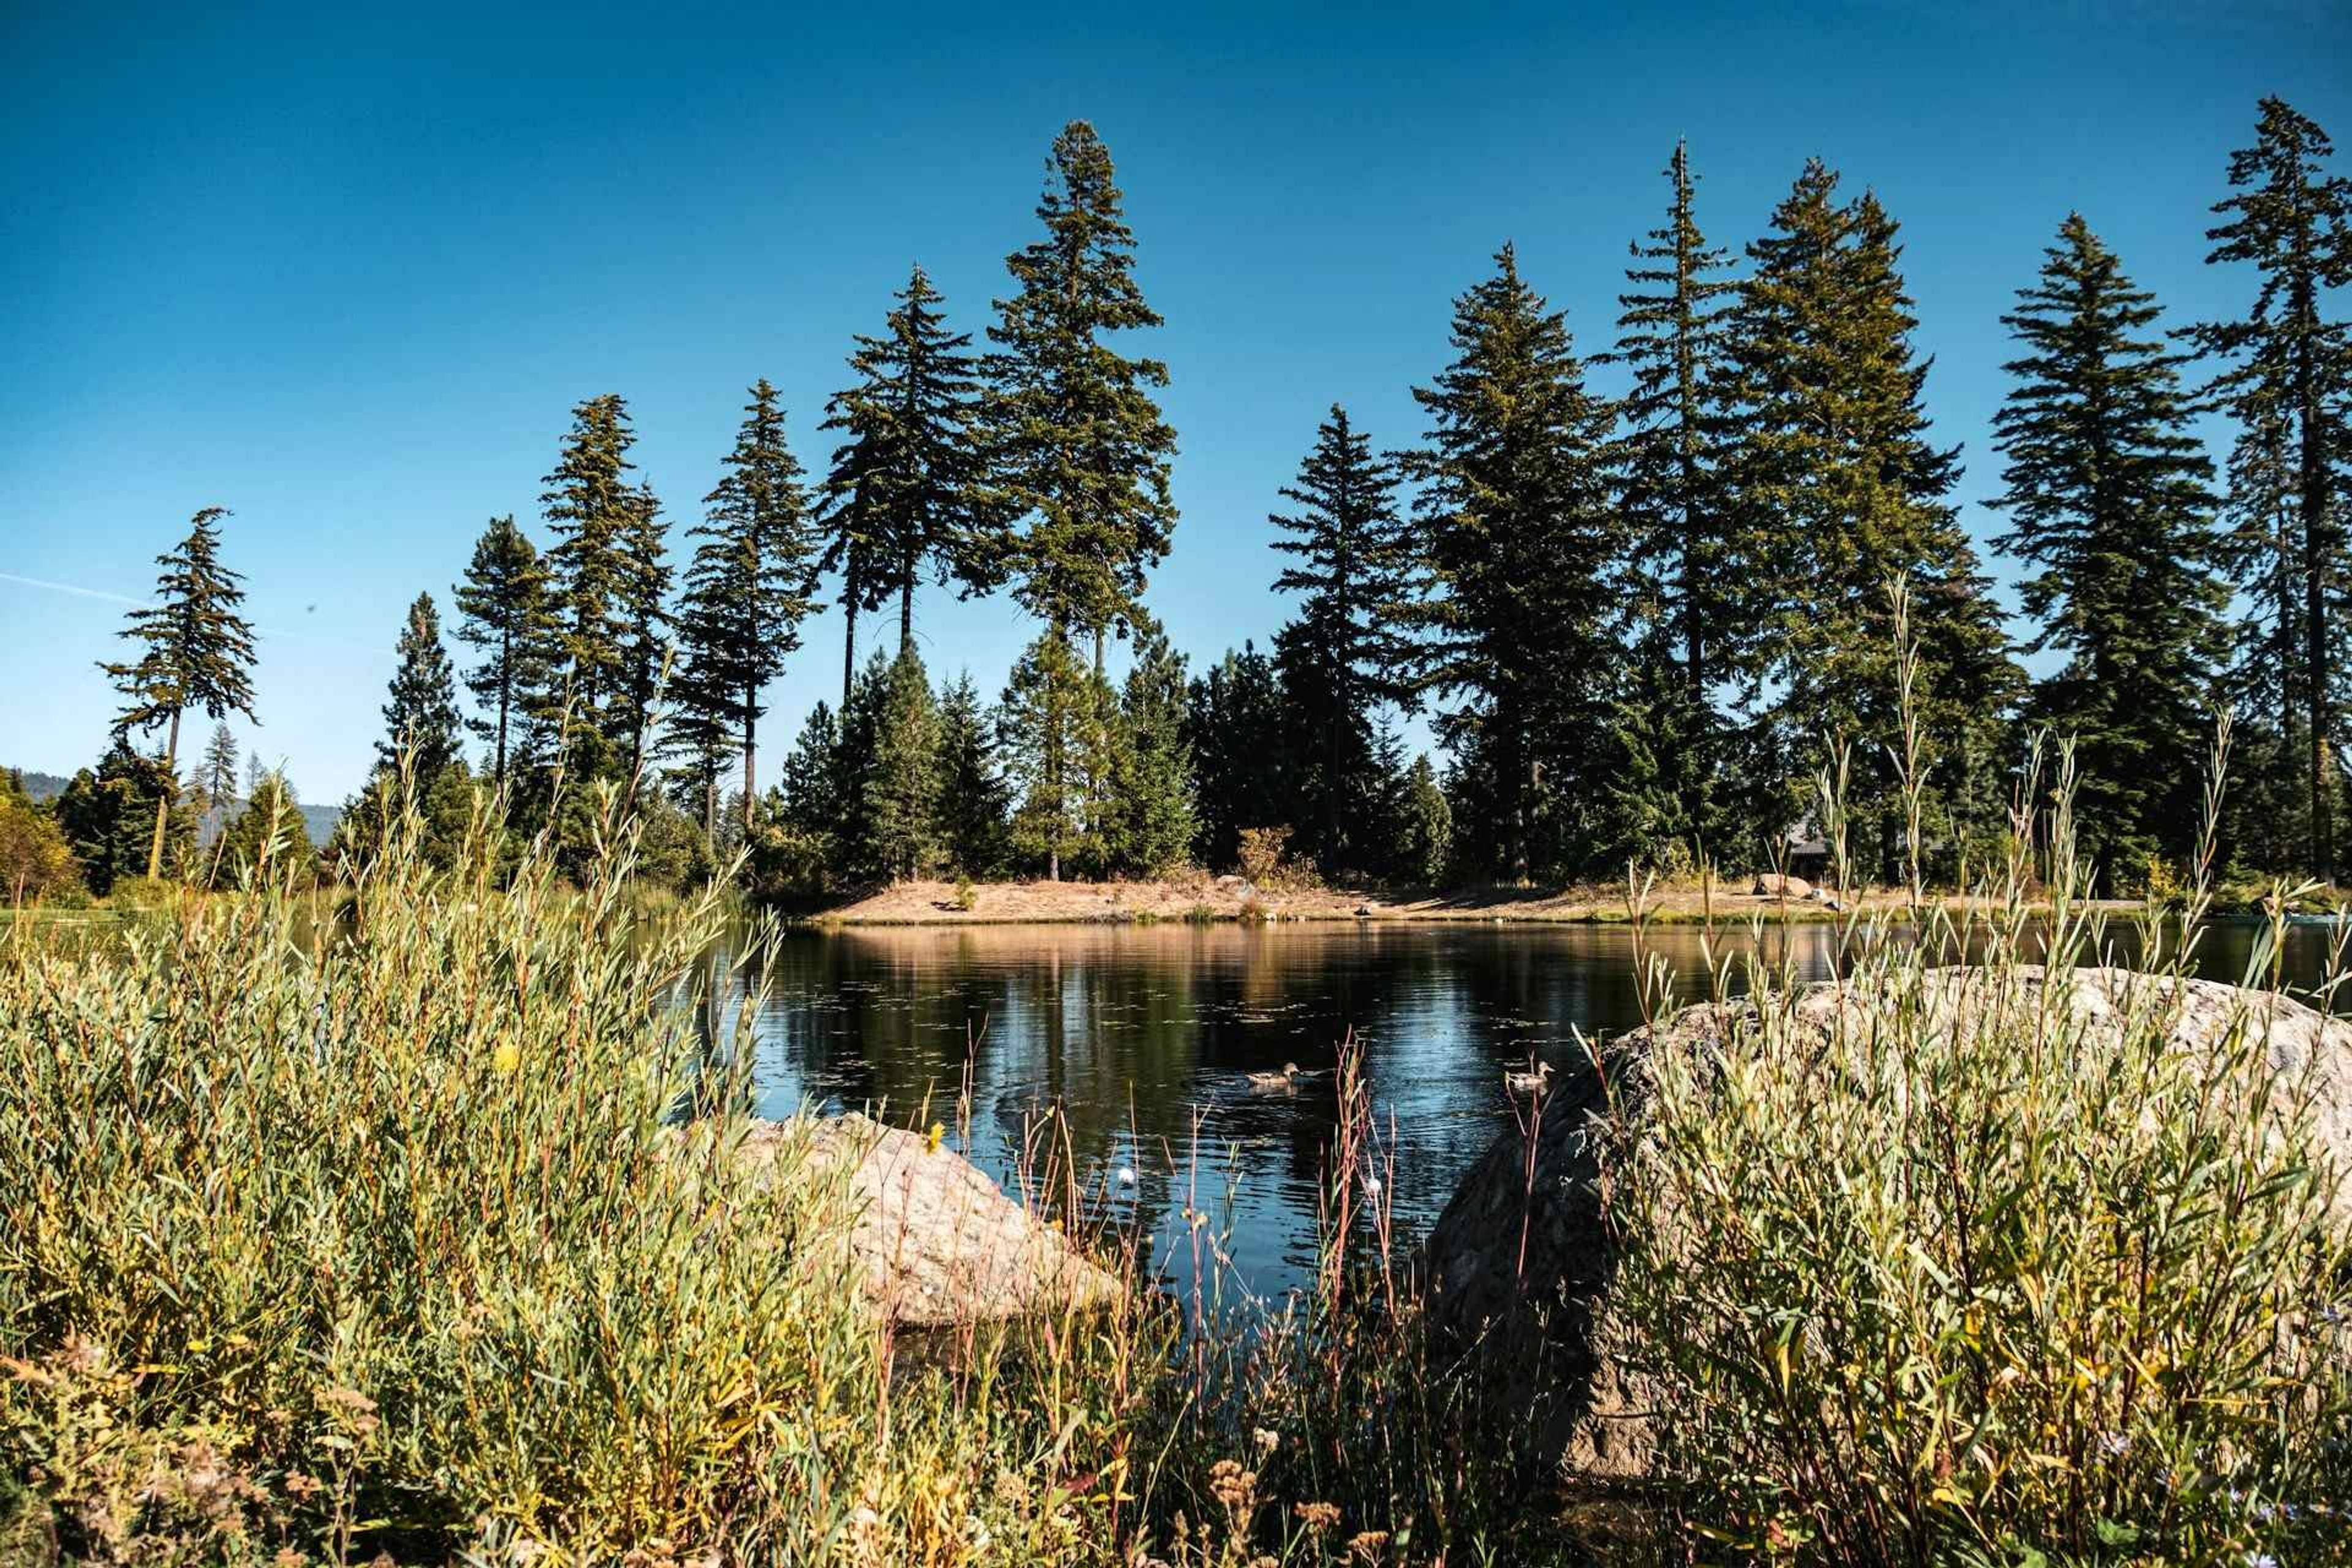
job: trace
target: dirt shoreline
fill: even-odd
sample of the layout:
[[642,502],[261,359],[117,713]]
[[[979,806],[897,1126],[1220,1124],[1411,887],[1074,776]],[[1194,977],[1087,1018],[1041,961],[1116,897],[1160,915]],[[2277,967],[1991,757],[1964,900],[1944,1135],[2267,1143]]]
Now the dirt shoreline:
[[[1486,888],[1382,895],[1333,889],[1255,889],[1235,880],[1198,876],[1152,881],[1097,882],[995,882],[971,885],[970,909],[960,907],[957,885],[940,881],[900,882],[804,917],[815,924],[852,926],[1335,921],[1584,924],[1628,923],[1635,917],[1623,887]],[[1811,923],[1834,920],[1853,910],[1896,910],[1907,906],[1907,895],[1898,889],[1874,890],[1842,903],[1842,911],[1801,898],[1758,894],[1744,881],[1708,889],[1695,883],[1652,889],[1644,903],[1645,918],[1657,923],[1720,922]],[[1986,902],[1955,896],[1937,900],[1955,910]],[[2136,902],[2117,901],[2101,906],[2117,911],[2137,909]]]

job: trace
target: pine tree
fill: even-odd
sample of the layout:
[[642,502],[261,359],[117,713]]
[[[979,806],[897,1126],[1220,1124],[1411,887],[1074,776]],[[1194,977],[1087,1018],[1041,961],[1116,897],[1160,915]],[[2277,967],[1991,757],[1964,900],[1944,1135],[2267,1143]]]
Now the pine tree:
[[1623,733],[1649,758],[1655,773],[1638,838],[1680,842],[1703,860],[1731,826],[1719,787],[1730,761],[1728,726],[1717,706],[1717,689],[1746,678],[1751,642],[1743,590],[1743,549],[1723,480],[1736,433],[1724,415],[1727,320],[1738,285],[1725,277],[1727,252],[1708,245],[1697,224],[1686,146],[1678,142],[1666,171],[1672,192],[1666,223],[1633,246],[1615,350],[1603,359],[1630,366],[1633,384],[1620,410],[1625,426],[1615,447],[1621,500],[1630,534],[1629,578],[1635,666]]
[[535,547],[510,516],[491,519],[476,544],[463,582],[456,587],[454,601],[461,617],[454,633],[458,640],[480,651],[482,660],[465,675],[466,685],[482,711],[467,721],[470,731],[491,747],[491,779],[501,789],[508,782],[510,750],[532,694],[546,689],[553,657],[554,620],[549,600],[549,574]]
[[396,645],[396,666],[383,711],[386,736],[376,744],[378,768],[397,773],[405,753],[421,794],[461,756],[461,725],[451,664],[441,639],[437,609],[429,594],[420,594],[410,608]]
[[[1006,260],[1018,291],[997,302],[983,405],[998,517],[1028,520],[1007,561],[1021,605],[1048,626],[1048,637],[1066,653],[1075,637],[1092,637],[1093,687],[1057,692],[1034,710],[1049,723],[1093,722],[1090,733],[1044,737],[1027,751],[1060,759],[1049,775],[1055,790],[1087,775],[1067,764],[1105,753],[1104,638],[1133,624],[1149,572],[1166,553],[1177,515],[1169,489],[1175,437],[1151,394],[1168,382],[1164,363],[1119,354],[1107,335],[1160,325],[1133,278],[1134,246],[1108,152],[1089,124],[1072,121],[1056,140],[1037,215],[1047,232]],[[1057,798],[1046,806],[1048,816],[1089,826],[1083,804]],[[1056,655],[1031,668],[1076,681],[1082,664]],[[1058,876],[1060,856],[1048,854],[1049,874]]]
[[[637,586],[631,536],[643,521],[643,499],[626,478],[633,468],[626,456],[635,440],[624,398],[606,394],[578,404],[555,469],[546,479],[541,502],[555,540],[547,554],[557,659],[533,705],[541,722],[555,722],[569,701],[573,724],[602,729],[608,706],[622,695],[626,671],[630,598]],[[569,748],[573,738],[566,734],[558,742]]]
[[633,798],[657,737],[658,711],[670,663],[670,616],[667,604],[674,573],[667,562],[667,527],[650,484],[641,484],[634,493],[630,517],[621,539],[624,571],[619,605],[625,640],[621,665],[622,682],[607,727],[614,750],[626,757],[626,787]]
[[1401,813],[1402,821],[1397,870],[1408,883],[1432,887],[1444,880],[1448,868],[1452,837],[1451,811],[1446,795],[1426,753],[1417,754],[1407,775]]
[[1147,878],[1159,877],[1185,862],[1199,827],[1192,785],[1192,761],[1185,735],[1187,689],[1185,662],[1155,623],[1141,626],[1135,658],[1120,690],[1118,731],[1119,741],[1111,780],[1108,858],[1115,869]]
[[1289,705],[1272,661],[1247,642],[1193,679],[1188,692],[1185,740],[1192,756],[1198,825],[1193,853],[1211,868],[1236,865],[1243,829],[1293,825],[1299,816],[1292,776]]
[[799,463],[789,448],[777,390],[763,377],[752,385],[734,448],[722,462],[726,473],[706,499],[707,517],[689,568],[678,626],[684,655],[677,695],[682,742],[707,773],[707,789],[715,796],[717,766],[730,748],[740,751],[745,831],[756,789],[757,724],[767,710],[761,694],[801,643],[800,626],[813,609],[815,544]]
[[137,752],[123,737],[117,737],[95,769],[79,769],[54,804],[54,816],[91,893],[105,897],[119,880],[146,875],[152,852],[152,826],[160,808],[168,818],[165,867],[176,872],[185,869],[193,857],[197,835],[195,821],[184,808],[175,810],[162,762]]
[[912,879],[935,865],[940,852],[938,814],[940,785],[940,731],[937,708],[920,657],[908,646],[891,664],[876,727],[869,771],[863,785],[870,858],[887,878]]
[[1025,860],[1044,866],[1050,879],[1058,880],[1066,860],[1076,860],[1084,849],[1083,797],[1071,784],[1076,771],[1076,746],[1081,706],[1090,702],[1091,687],[1083,666],[1060,629],[1050,625],[1016,661],[998,708],[998,746],[1013,797],[1009,836],[1013,850]]
[[205,749],[198,777],[200,788],[207,804],[205,807],[215,831],[223,824],[227,805],[234,801],[238,780],[238,750],[234,735],[226,722],[216,723]]
[[1497,254],[1496,273],[1456,300],[1451,337],[1457,358],[1428,386],[1412,394],[1433,420],[1428,448],[1414,458],[1424,485],[1417,503],[1432,592],[1412,616],[1425,636],[1419,650],[1421,688],[1459,704],[1438,714],[1437,731],[1449,746],[1485,757],[1494,874],[1517,879],[1594,860],[1615,850],[1615,826],[1597,816],[1622,667],[1620,596],[1613,580],[1626,544],[1608,481],[1604,453],[1613,417],[1608,404],[1589,391],[1564,320],[1523,281],[1508,245]]
[[845,591],[845,605],[875,609],[895,595],[898,601],[901,650],[911,646],[915,590],[927,571],[941,583],[955,582],[967,595],[995,585],[1004,548],[991,522],[980,434],[975,358],[967,353],[971,337],[947,331],[940,296],[918,265],[879,337],[858,336],[849,364],[858,382],[830,400],[824,428],[847,432],[825,484],[828,512],[841,516],[834,542],[845,579],[855,565],[859,591]]
[[2224,363],[2210,388],[2242,426],[2231,477],[2242,542],[2233,553],[2241,580],[2255,589],[2262,612],[2276,617],[2270,650],[2277,661],[2270,688],[2283,753],[2299,738],[2305,765],[2306,868],[2323,879],[2335,874],[2336,717],[2352,665],[2352,584],[2342,564],[2347,538],[2341,498],[2352,461],[2352,328],[2325,312],[2328,291],[2352,282],[2352,180],[2324,173],[2333,147],[2324,130],[2279,99],[2262,99],[2255,146],[2232,153],[2228,181],[2235,193],[2212,209],[2228,220],[2208,231],[2210,263],[2251,262],[2262,278],[2252,308],[2241,321],[2204,323],[2192,331],[2200,348]]
[[1006,805],[1003,784],[998,773],[992,721],[982,709],[977,688],[967,672],[944,689],[940,703],[940,836],[947,861],[961,876],[983,880],[997,874],[1003,857]]
[[1412,590],[1412,547],[1395,507],[1395,466],[1372,455],[1368,437],[1353,427],[1344,408],[1334,405],[1294,483],[1280,492],[1298,508],[1297,515],[1274,514],[1268,520],[1290,537],[1276,539],[1275,548],[1301,559],[1276,577],[1275,590],[1303,595],[1296,618],[1276,636],[1277,656],[1297,747],[1296,845],[1328,871],[1366,868],[1378,847],[1361,837],[1371,824],[1360,811],[1381,705],[1410,702],[1409,648],[1397,621]]
[[1748,247],[1752,269],[1730,326],[1741,436],[1732,476],[1766,610],[1765,674],[1779,689],[1765,719],[1754,813],[1766,829],[1789,824],[1810,801],[1813,777],[1841,740],[1853,756],[1849,824],[1858,858],[1891,882],[1902,873],[1902,805],[1888,752],[1900,731],[1892,584],[1906,577],[1921,672],[1922,732],[1933,763],[1926,782],[1927,834],[1948,858],[2000,808],[1999,723],[2021,683],[1976,553],[1948,498],[1960,475],[1957,450],[1933,447],[1921,397],[1928,366],[1909,342],[1916,324],[1900,277],[1896,226],[1873,195],[1839,204],[1836,174],[1811,162],[1773,215],[1773,232]]
[[194,708],[217,721],[233,710],[254,720],[250,669],[255,658],[251,626],[236,612],[244,598],[241,575],[219,564],[217,521],[229,514],[216,506],[195,513],[188,537],[175,549],[158,557],[157,604],[131,610],[123,637],[145,646],[135,662],[100,665],[127,700],[113,727],[118,739],[163,725],[167,732],[160,761],[163,785],[157,793],[145,874],[161,876],[170,810],[177,793],[176,752],[183,714]]
[[888,878],[895,873],[877,851],[868,784],[874,776],[892,682],[893,661],[879,648],[874,648],[860,669],[838,718],[838,739],[829,760],[831,795],[836,805],[835,833],[839,850],[832,869],[846,880],[859,882]]
[[2066,219],[2034,286],[2020,290],[2020,308],[2003,318],[2026,352],[2004,368],[2018,381],[1995,421],[1996,445],[2010,458],[2000,500],[2013,526],[1995,545],[2039,569],[2019,584],[2025,611],[2042,626],[2031,651],[2060,650],[2067,662],[2035,688],[2030,717],[2077,740],[2078,816],[2084,851],[2113,880],[2153,854],[2187,855],[2198,832],[2199,779],[2192,763],[2203,747],[2227,595],[2212,571],[2210,466],[2192,431],[2178,374],[2184,360],[2145,333],[2161,311],[2077,214]]

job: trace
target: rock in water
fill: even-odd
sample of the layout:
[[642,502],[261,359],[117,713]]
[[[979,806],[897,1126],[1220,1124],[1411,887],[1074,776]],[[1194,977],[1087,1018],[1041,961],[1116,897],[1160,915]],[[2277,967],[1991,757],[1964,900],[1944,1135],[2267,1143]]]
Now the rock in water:
[[[1502,1136],[1465,1177],[1432,1231],[1425,1254],[1433,1328],[1454,1345],[1486,1361],[1531,1411],[1538,1455],[1574,1476],[1602,1482],[1633,1480],[1647,1475],[1656,1448],[1652,1393],[1610,1352],[1615,1329],[1606,1310],[1616,1250],[1602,1215],[1604,1136],[1596,1121],[1603,1097],[1589,1071],[1559,1082],[1541,1109],[1530,1168],[1528,1142],[1517,1131]],[[2331,1197],[2335,1219],[2352,1229],[2352,1025],[2291,1000],[2215,983],[2107,969],[2077,970],[2064,996],[2090,1040],[2120,1030],[2137,986],[2159,988],[2138,1005],[2166,1008],[2177,1048],[2209,1057],[2242,1013],[2267,1041],[2274,1115],[2286,1116],[2306,1095],[2315,1144],[2344,1175]],[[1745,1002],[1693,1007],[1677,1016],[1655,1039],[1644,1029],[1616,1042],[1607,1057],[1628,1120],[1639,1123],[1653,1049],[1706,1049],[1748,1010]],[[1843,1011],[1850,1026],[1868,1016],[1873,999],[1859,988],[1833,983],[1808,989],[1790,1005],[1798,1027],[1828,1043]],[[1948,969],[1931,977],[1928,1005],[1967,1026],[1987,1004],[1985,971]],[[2025,967],[2014,1006],[2032,1011],[2049,982],[2042,970]]]
[[761,1123],[744,1140],[743,1157],[772,1163],[782,1153],[803,1180],[844,1182],[844,1197],[856,1216],[845,1238],[850,1267],[877,1310],[903,1326],[937,1327],[1111,1305],[1124,1291],[1121,1281],[1075,1250],[1060,1232],[1038,1221],[967,1159],[920,1134],[889,1128],[862,1114]]

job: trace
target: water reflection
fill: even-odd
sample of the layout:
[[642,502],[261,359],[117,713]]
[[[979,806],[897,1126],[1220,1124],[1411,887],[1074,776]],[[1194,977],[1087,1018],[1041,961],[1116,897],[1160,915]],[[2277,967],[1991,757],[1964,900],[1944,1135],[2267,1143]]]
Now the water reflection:
[[[1416,1230],[1437,1215],[1464,1171],[1511,1120],[1501,1074],[1535,1058],[1571,1073],[1583,1059],[1571,1031],[1604,1037],[1641,1023],[1636,942],[1671,964],[1687,991],[1706,972],[1698,927],[1514,926],[1338,924],[867,928],[787,934],[764,976],[767,995],[754,1020],[755,1081],[764,1114],[787,1115],[810,1100],[830,1110],[875,1107],[898,1124],[955,1123],[969,1082],[970,1154],[1010,1187],[1044,1109],[1060,1106],[1081,1182],[1161,1237],[1169,1270],[1190,1268],[1181,1213],[1194,1192],[1204,1202],[1232,1185],[1232,1256],[1244,1279],[1260,1293],[1289,1289],[1312,1272],[1318,1182],[1336,1123],[1335,1051],[1349,1029],[1360,1042],[1378,1127],[1395,1131],[1394,1214]],[[1767,931],[1763,957],[1809,981],[1832,973],[1836,931],[1817,924]],[[2209,930],[2201,952],[2205,973],[2236,979],[2253,937],[2249,926]],[[2326,933],[2304,927],[2290,933],[2289,973],[2308,984],[2324,962]],[[1288,1059],[1310,1073],[1290,1093],[1253,1091],[1244,1074],[1276,1069]],[[746,982],[740,974],[706,993],[706,1018],[726,1017]],[[1717,956],[1748,950],[1747,931],[1717,931]],[[733,952],[714,954],[713,977],[728,975]]]

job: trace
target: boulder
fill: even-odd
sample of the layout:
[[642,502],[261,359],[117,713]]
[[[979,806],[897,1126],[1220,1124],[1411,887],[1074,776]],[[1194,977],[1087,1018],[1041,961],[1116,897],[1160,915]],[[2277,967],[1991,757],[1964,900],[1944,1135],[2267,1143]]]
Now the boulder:
[[919,1133],[891,1129],[862,1114],[761,1123],[745,1138],[743,1158],[792,1170],[796,1180],[838,1181],[853,1220],[840,1235],[847,1266],[878,1314],[902,1326],[932,1328],[1107,1306],[1124,1294],[1122,1281],[1074,1249],[1059,1230],[1038,1220],[963,1156]]
[[1796,900],[1805,899],[1812,890],[1812,885],[1802,878],[1771,873],[1762,873],[1756,878],[1752,889],[1753,896]]
[[[1637,1480],[1648,1473],[1655,1446],[1651,1393],[1614,1357],[1607,1294],[1616,1252],[1602,1213],[1603,1166],[1612,1147],[1598,1119],[1603,1104],[1597,1079],[1588,1071],[1557,1084],[1536,1127],[1532,1165],[1527,1138],[1517,1130],[1499,1138],[1465,1177],[1432,1231],[1424,1256],[1433,1327],[1454,1347],[1486,1359],[1536,1415],[1538,1455],[1573,1476],[1601,1483]],[[2178,1048],[2210,1055],[2242,1012],[2266,1037],[2277,1114],[2308,1094],[2315,1140],[2341,1170],[2352,1174],[2352,1026],[2292,1000],[2199,979],[2183,982],[2117,969],[2077,970],[2067,1000],[2091,1038],[2120,1029],[2132,987],[2158,986]],[[1613,1044],[1606,1058],[1629,1121],[1638,1125],[1654,1049],[1708,1050],[1750,1006],[1740,1002],[1692,1007],[1675,1017],[1658,1036],[1642,1029]],[[1872,1012],[1872,998],[1856,987],[1832,983],[1811,988],[1790,1004],[1799,1027],[1827,1044],[1842,1015],[1853,1026]],[[1929,989],[1929,1005],[1964,1026],[1983,1007],[1982,970],[1939,970]],[[2352,1229],[2352,1178],[2336,1184],[2334,1217]],[[2021,1006],[2032,1007],[2047,981],[2041,969],[2023,969]]]

